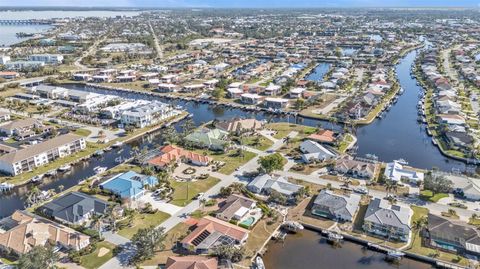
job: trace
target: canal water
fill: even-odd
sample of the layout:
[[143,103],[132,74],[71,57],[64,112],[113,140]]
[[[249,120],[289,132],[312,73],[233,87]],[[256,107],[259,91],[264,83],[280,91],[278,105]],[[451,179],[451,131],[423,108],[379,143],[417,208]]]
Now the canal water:
[[309,81],[322,82],[325,75],[330,69],[331,67],[331,63],[321,62],[304,78]]
[[[410,52],[396,67],[401,86],[405,89],[404,93],[383,119],[374,121],[371,125],[358,128],[357,132],[358,142],[358,155],[373,154],[377,155],[381,161],[391,161],[402,157],[415,167],[430,169],[436,167],[445,171],[451,171],[452,169],[465,170],[465,163],[445,158],[431,142],[430,138],[426,136],[425,127],[417,123],[416,108],[419,93],[421,89],[416,85],[416,80],[410,77],[410,68],[416,56],[416,52]],[[261,112],[250,112],[239,109],[177,100],[173,101],[160,97],[154,97],[136,93],[120,93],[110,90],[105,90],[83,85],[64,85],[64,87],[79,90],[108,94],[118,94],[125,98],[138,99],[155,99],[176,105],[180,105],[191,114],[196,126],[215,119],[229,119],[235,117],[254,118],[271,122],[289,122],[312,126],[341,130],[343,126],[325,121],[299,117],[280,115],[273,115]],[[93,175],[93,167],[100,166],[111,167],[115,165],[114,159],[118,156],[129,157],[131,147],[135,145],[142,148],[160,144],[159,134],[151,134],[125,145],[120,149],[116,149],[107,153],[102,160],[93,158],[75,167],[71,173],[64,175],[52,182],[46,182],[39,187],[43,190],[54,189],[61,185],[67,188],[76,185],[78,181]],[[27,188],[21,188],[9,196],[0,196],[0,217],[9,215],[16,209],[22,209],[24,205],[24,195]],[[179,129],[181,122],[174,125]]]
[[267,246],[267,251],[263,258],[266,268],[283,269],[350,269],[354,268],[359,269],[363,268],[374,269],[385,269],[389,268],[406,269],[422,269],[433,268],[428,264],[405,258],[400,261],[398,265],[389,263],[384,260],[385,254],[365,249],[360,245],[346,241],[342,242],[340,246],[333,246],[327,242],[325,238],[319,233],[309,230],[304,230],[296,234],[288,235],[283,243],[271,241]]
[[[70,11],[52,10],[50,11],[46,10],[44,11],[0,11],[0,20],[17,20],[40,19],[66,18],[87,17],[101,17],[103,18],[119,16],[135,16],[141,13],[137,11],[93,11]],[[5,46],[9,46],[23,41],[30,38],[19,38],[15,35],[20,32],[37,34],[38,33],[44,33],[53,27],[49,25],[34,25],[22,24],[6,25],[0,24],[0,47]]]

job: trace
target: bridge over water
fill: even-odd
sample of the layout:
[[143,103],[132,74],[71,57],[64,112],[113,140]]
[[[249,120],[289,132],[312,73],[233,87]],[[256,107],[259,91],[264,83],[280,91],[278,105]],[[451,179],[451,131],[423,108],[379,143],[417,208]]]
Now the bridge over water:
[[21,24],[26,25],[33,25],[31,24],[44,25],[51,24],[54,22],[50,20],[49,20],[27,19],[29,20],[11,20],[13,19],[8,20],[0,19],[0,25],[17,25]]

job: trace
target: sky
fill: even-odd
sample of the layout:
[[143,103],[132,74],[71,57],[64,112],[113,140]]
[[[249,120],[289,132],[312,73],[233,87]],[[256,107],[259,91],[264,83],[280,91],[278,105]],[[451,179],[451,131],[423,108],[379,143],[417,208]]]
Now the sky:
[[70,6],[93,7],[97,6],[108,7],[216,7],[220,8],[233,7],[239,8],[242,7],[420,7],[424,6],[431,7],[480,7],[480,0],[84,0],[80,1],[64,0],[0,0],[0,6]]

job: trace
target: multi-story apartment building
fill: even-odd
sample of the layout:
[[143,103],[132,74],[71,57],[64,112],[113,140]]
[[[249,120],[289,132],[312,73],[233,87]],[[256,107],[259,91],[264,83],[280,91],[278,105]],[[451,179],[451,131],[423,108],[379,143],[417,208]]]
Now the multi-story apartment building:
[[0,157],[0,171],[14,176],[29,171],[46,164],[56,159],[61,158],[82,150],[86,148],[86,143],[85,138],[74,134],[64,134],[56,137],[42,143],[37,144],[24,149],[9,153]]
[[47,64],[60,64],[62,63],[64,58],[63,55],[57,54],[32,54],[34,55],[30,55],[28,58],[29,61],[36,61],[43,62]]

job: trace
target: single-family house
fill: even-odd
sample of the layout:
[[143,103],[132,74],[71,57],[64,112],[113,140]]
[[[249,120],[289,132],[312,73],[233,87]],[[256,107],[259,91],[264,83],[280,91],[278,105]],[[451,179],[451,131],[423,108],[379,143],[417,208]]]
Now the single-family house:
[[235,220],[238,221],[242,219],[250,213],[250,211],[256,208],[256,201],[252,199],[241,196],[236,194],[231,194],[223,203],[219,204],[219,208],[216,212],[216,217],[222,220],[227,221]]
[[303,187],[299,185],[289,182],[286,178],[279,176],[273,176],[267,174],[259,175],[247,184],[247,189],[254,193],[263,194],[267,194],[267,195],[273,191],[280,193],[290,198],[291,198]]
[[228,135],[228,132],[218,129],[209,129],[203,128],[196,131],[186,136],[185,139],[198,147],[204,148],[208,148],[214,150],[225,150],[228,146],[229,142],[226,139]]
[[344,221],[352,221],[359,207],[359,203],[361,198],[360,195],[354,194],[346,195],[348,194],[338,194],[332,191],[324,189],[317,196],[314,201],[311,210],[311,214],[335,220]]
[[128,172],[116,175],[101,184],[99,188],[110,191],[121,198],[124,199],[136,200],[137,199],[145,194],[146,188],[158,184],[158,180],[156,177],[139,174],[133,171]]
[[336,158],[336,154],[332,151],[328,149],[316,142],[311,140],[304,140],[300,145],[300,150],[303,154],[302,155],[302,160],[307,163],[309,163],[313,161],[324,161]]
[[423,181],[424,177],[424,173],[416,170],[410,167],[405,166],[401,161],[396,160],[386,164],[384,175],[389,180],[397,182],[402,182],[413,183],[417,184]]

